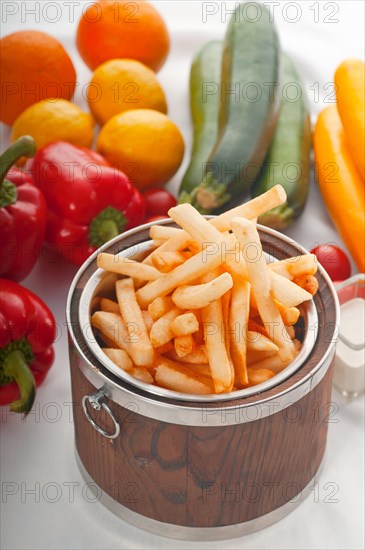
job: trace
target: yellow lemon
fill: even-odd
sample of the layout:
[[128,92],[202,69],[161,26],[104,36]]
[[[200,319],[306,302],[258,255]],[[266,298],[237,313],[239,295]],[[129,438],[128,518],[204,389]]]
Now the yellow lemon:
[[131,109],[151,109],[166,113],[167,107],[165,95],[153,71],[138,61],[130,59],[114,59],[104,63],[95,70],[88,87],[87,98],[90,110],[100,125],[105,124],[109,119],[118,114]]
[[141,190],[151,186],[164,184],[173,176],[178,169],[183,159],[184,151],[184,141],[178,128],[166,115],[154,110],[146,109],[129,110],[113,117],[102,128],[97,141],[97,149],[110,163],[126,173],[134,184]]
[[73,144],[77,146],[91,147],[94,135],[93,132],[94,121],[91,115],[82,111],[78,106],[66,100],[60,99],[53,100],[44,100],[29,107],[19,115],[14,124],[12,129],[11,140],[14,141],[19,137],[23,135],[31,135],[34,139],[38,149],[51,142],[60,141],[65,141]]

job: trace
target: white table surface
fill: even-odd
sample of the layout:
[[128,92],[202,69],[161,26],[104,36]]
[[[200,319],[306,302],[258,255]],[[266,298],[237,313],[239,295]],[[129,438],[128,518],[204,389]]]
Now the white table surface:
[[[1,408],[1,549],[74,549],[125,548],[136,549],[165,548],[196,548],[198,544],[159,537],[129,526],[93,499],[78,470],[75,460],[66,328],[64,315],[66,295],[76,269],[63,263],[51,263],[42,258],[24,284],[42,297],[54,312],[58,325],[55,363],[44,384],[38,391],[34,408],[25,421],[19,416]],[[335,392],[333,398],[336,410],[329,428],[327,459],[316,490],[296,511],[276,525],[252,535],[217,543],[199,543],[199,548],[256,549],[355,549],[364,547],[363,515],[364,511],[364,402],[362,398],[346,404]],[[346,57],[364,57],[364,2],[360,1],[312,2],[265,2],[273,9],[283,47],[291,53],[304,79],[314,119],[324,104],[323,99],[332,89],[324,87],[333,81],[335,66]],[[166,20],[172,37],[171,53],[159,76],[168,98],[170,116],[181,128],[189,150],[191,139],[188,100],[188,74],[192,56],[205,41],[222,36],[225,28],[223,6],[231,7],[232,3],[206,2],[205,9],[200,1],[172,1],[154,2]],[[2,35],[21,29],[34,28],[50,32],[64,44],[75,62],[79,83],[76,102],[83,107],[82,89],[91,74],[79,57],[74,45],[75,27],[83,2],[73,2],[75,10],[74,24],[70,18],[70,2],[38,2],[39,22],[29,12],[36,3],[2,1]],[[287,233],[309,249],[318,242],[333,242],[343,246],[325,210],[313,179],[308,206],[304,215]],[[175,190],[188,161],[187,153],[184,164],[171,183],[171,189]],[[6,146],[9,136],[9,128],[1,126],[2,149]],[[203,19],[203,9],[218,12]],[[314,96],[315,88],[319,89],[319,99]],[[17,13],[11,16],[5,14],[16,9]]]

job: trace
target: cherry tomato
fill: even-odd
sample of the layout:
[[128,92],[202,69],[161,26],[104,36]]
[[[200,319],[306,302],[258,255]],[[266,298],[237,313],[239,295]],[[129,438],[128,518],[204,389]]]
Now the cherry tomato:
[[168,214],[164,215],[151,216],[145,219],[143,223],[148,223],[164,219],[168,218]]
[[176,205],[176,201],[175,197],[163,188],[159,188],[155,187],[157,188],[152,188],[146,191],[144,195],[146,202],[146,217],[159,216],[163,216],[168,217],[167,214],[168,210]]
[[316,255],[318,260],[327,272],[332,280],[337,282],[342,281],[350,277],[351,273],[351,267],[350,262],[345,252],[336,246],[331,244],[322,244],[312,249],[311,252]]

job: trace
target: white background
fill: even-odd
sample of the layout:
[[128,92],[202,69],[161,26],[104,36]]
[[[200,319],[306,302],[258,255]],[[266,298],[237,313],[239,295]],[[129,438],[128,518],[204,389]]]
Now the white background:
[[[67,342],[64,315],[66,295],[76,269],[60,262],[52,263],[43,257],[24,284],[42,297],[55,314],[59,329],[59,337],[56,343],[56,362],[38,393],[33,411],[24,422],[20,416],[1,409],[1,547],[5,549],[34,548],[91,548],[196,548],[197,544],[157,537],[127,525],[97,502],[90,502],[93,496],[87,490],[75,463]],[[329,427],[329,437],[326,463],[317,489],[296,511],[276,525],[248,537],[215,543],[199,543],[199,548],[262,549],[356,549],[364,546],[363,518],[364,510],[364,410],[362,398],[347,404],[334,392],[333,400],[338,408]],[[290,52],[303,78],[314,120],[331,88],[323,88],[333,81],[334,70],[340,61],[348,57],[364,57],[364,3],[360,0],[328,2],[298,1],[294,7],[292,2],[266,2],[273,9],[283,48]],[[201,1],[172,1],[154,2],[166,20],[171,33],[171,53],[159,76],[168,98],[169,114],[183,132],[188,151],[191,144],[191,131],[189,115],[188,76],[192,56],[204,42],[224,35],[224,3],[206,2],[205,11],[218,11],[204,20]],[[82,97],[82,87],[87,84],[90,73],[79,57],[74,44],[76,25],[83,2],[75,2],[75,21],[70,21],[69,2],[38,2],[39,22],[35,22],[35,16],[23,11],[33,9],[35,2],[16,2],[2,1],[2,35],[21,29],[32,28],[46,31],[57,37],[65,46],[75,63],[79,84],[75,102],[85,107]],[[343,245],[325,211],[314,181],[312,181],[309,203],[303,216],[287,233],[309,249],[318,242],[333,242]],[[188,162],[188,152],[183,166],[170,185],[175,190]],[[1,126],[2,150],[8,144],[9,128]],[[5,10],[13,9],[19,11],[13,16],[6,16]],[[313,86],[320,90],[319,100],[315,98]],[[49,22],[61,16],[59,22]]]

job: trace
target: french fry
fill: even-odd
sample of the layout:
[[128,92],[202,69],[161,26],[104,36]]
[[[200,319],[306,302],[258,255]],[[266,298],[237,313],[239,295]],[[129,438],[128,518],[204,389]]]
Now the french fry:
[[252,219],[257,218],[264,213],[284,203],[287,197],[284,188],[280,185],[275,185],[275,186],[259,196],[243,204],[231,209],[211,220],[212,225],[222,232],[230,229],[231,221],[236,217],[241,217],[252,220]]
[[290,307],[290,308],[285,306],[276,300],[275,299],[275,303],[278,309],[283,321],[283,323],[287,326],[295,325],[299,319],[300,315],[300,312],[298,308],[294,307]]
[[230,320],[229,322],[231,305],[232,293],[231,289],[226,292],[226,293],[222,295],[221,300],[222,308],[222,312],[224,327],[225,340],[227,351],[230,355],[230,339],[227,335],[230,329]]
[[297,277],[300,277],[304,275],[314,275],[317,271],[317,257],[313,254],[307,254],[303,255],[289,258],[279,261],[273,262],[268,265],[271,270],[280,275],[291,280]]
[[248,368],[248,371],[249,381],[251,385],[257,385],[264,382],[269,379],[273,377],[276,373],[267,368],[254,369]]
[[178,224],[179,224],[186,233],[190,235],[190,238],[201,246],[205,243],[218,243],[217,238],[221,239],[221,234],[218,229],[211,224],[189,203],[184,203],[171,208],[168,212],[169,216]]
[[185,263],[177,267],[169,273],[164,275],[158,279],[147,284],[137,291],[137,299],[142,307],[147,307],[156,297],[166,295],[180,285],[185,285],[195,280],[213,270],[221,264],[221,249],[216,246],[210,251],[206,249],[186,260]]
[[181,309],[174,307],[153,323],[150,334],[150,337],[152,345],[155,348],[162,346],[171,340],[174,336],[171,326],[172,321],[181,314]]
[[161,243],[166,241],[171,238],[175,237],[176,235],[180,234],[181,230],[180,229],[165,225],[153,225],[150,229],[150,238],[155,241],[157,241]]
[[[250,365],[250,368],[255,370],[264,369],[269,369],[276,373],[281,371],[288,366],[291,361],[289,358],[283,361],[280,357],[278,353],[275,354],[267,358],[258,361]],[[293,346],[294,348],[294,343]]]
[[121,274],[130,277],[147,281],[154,281],[163,275],[155,267],[144,264],[119,255],[114,255],[106,253],[100,253],[97,258],[97,263],[98,267],[110,272]]
[[99,306],[101,310],[102,311],[106,312],[110,312],[119,314],[120,313],[119,306],[116,302],[107,298],[100,298],[100,301]]
[[224,294],[221,298],[222,311],[223,323],[223,328],[222,326],[224,337],[224,341],[228,358],[229,360],[231,371],[232,380],[235,380],[235,370],[231,354],[231,344],[229,330],[229,321],[230,313],[231,299],[232,291],[230,290]]
[[[155,359],[153,367],[154,371],[157,367],[157,366],[162,364],[172,367],[170,368],[175,368],[181,366],[183,362],[179,359],[175,360],[170,358],[166,356],[161,356],[156,353],[155,355]],[[186,365],[186,367],[189,371],[190,372],[191,365]],[[173,346],[172,344],[172,348],[173,350]]]
[[317,291],[319,286],[318,281],[315,276],[309,274],[305,274],[294,278],[293,282],[300,287],[307,291],[310,295],[315,295]]
[[204,364],[189,364],[183,361],[180,364],[184,367],[189,369],[191,372],[196,373],[204,378],[209,380],[209,384],[212,389],[211,392],[214,393],[213,383],[211,373],[210,367],[208,363]]
[[132,363],[128,355],[124,350],[120,349],[102,348],[102,351],[120,368],[124,370],[134,377],[146,383],[154,384],[154,380],[151,374],[146,368],[142,367],[133,367]]
[[125,350],[121,349],[102,348],[102,350],[106,356],[110,359],[120,368],[126,371],[130,371],[134,368],[131,360]]
[[[234,382],[232,374],[231,366],[225,343],[224,327],[221,300],[216,300],[201,310],[202,319],[204,330],[204,336],[209,364],[211,369],[215,392],[220,393],[231,391]],[[210,276],[206,277],[208,283]],[[216,275],[212,272],[211,276]]]
[[169,239],[160,245],[156,250],[152,251],[150,255],[146,257],[143,261],[144,264],[152,264],[154,257],[159,254],[167,252],[173,252],[180,251],[188,247],[191,241],[191,237],[187,233],[183,231],[178,229],[179,233]]
[[154,321],[158,319],[174,307],[174,304],[171,297],[158,297],[154,300],[148,306],[148,312],[150,313],[151,317]]
[[211,302],[218,299],[223,296],[226,292],[232,288],[233,282],[231,275],[228,273],[223,273],[207,283],[196,285],[187,285],[178,287],[174,292],[172,296],[172,299],[177,306],[183,309],[200,309],[207,306]]
[[294,327],[290,325],[291,326],[286,326],[286,329],[289,336],[292,340],[295,338],[295,331]]
[[247,356],[246,361],[247,359],[247,365],[250,366],[253,364],[273,356],[277,353],[274,351],[252,351],[248,350],[247,352]]
[[[232,229],[242,249],[246,262],[248,275],[256,300],[259,313],[265,327],[268,331],[271,338],[279,348],[279,355],[282,361],[291,360],[295,354],[295,349],[287,333],[281,317],[271,293],[270,277],[263,252],[259,236],[255,225],[251,222],[242,218],[235,218],[232,222]],[[256,248],[256,253],[255,260],[251,259],[247,250],[253,246]]]
[[175,336],[184,336],[193,334],[199,330],[199,324],[197,318],[193,312],[188,312],[183,314],[182,314],[177,317],[172,321],[171,325],[171,329]]
[[158,384],[163,387],[171,390],[183,393],[201,395],[214,393],[213,387],[210,385],[207,377],[201,377],[199,380],[197,377],[193,377],[193,373],[184,367],[176,365],[174,368],[165,364],[161,364],[156,367],[155,374],[155,379]]
[[235,386],[242,387],[248,384],[246,357],[247,342],[246,337],[249,314],[250,298],[250,284],[242,279],[236,279],[231,292],[231,304],[229,316],[230,342],[230,350],[235,372]]
[[[200,345],[194,348],[192,352],[185,355],[183,359],[184,363],[195,364],[204,364],[208,363],[208,360],[205,345]],[[175,348],[167,353],[168,358],[175,361],[180,361],[180,357],[176,354]]]
[[197,372],[198,374],[203,376],[209,379],[211,384],[212,390],[213,388],[213,384],[210,366],[209,365],[208,363],[202,364],[197,364],[191,365],[193,364],[187,364],[186,362],[182,362],[182,365],[187,367],[194,372]]
[[214,393],[213,383],[211,375],[211,370],[209,364],[206,363],[196,364],[185,363],[185,358],[182,360],[178,358],[174,359],[163,357],[156,357],[155,370],[159,364],[165,365],[173,369],[177,370],[184,369],[184,372],[190,376],[201,381],[208,383],[212,393]]
[[134,367],[130,373],[133,376],[137,379],[145,383],[152,384],[154,383],[154,380],[151,374],[147,369],[148,368],[140,367]]
[[246,345],[248,350],[253,351],[267,351],[278,352],[278,346],[268,338],[260,333],[259,332],[247,331],[247,341]]
[[91,320],[92,326],[98,329],[102,335],[107,341],[108,345],[112,344],[112,348],[116,346],[125,350],[131,357],[131,350],[130,337],[128,332],[120,315],[115,313],[98,311],[92,315]]
[[[281,303],[275,300],[275,304],[278,309],[283,321],[284,325],[290,326],[296,324],[300,316],[300,312],[298,308],[294,307],[289,307],[285,306]],[[250,303],[251,309],[251,316],[258,316],[258,313],[256,301],[253,295],[251,295],[251,299]]]
[[122,317],[126,325],[130,338],[131,357],[136,366],[149,366],[153,364],[154,358],[154,351],[148,335],[141,310],[137,302],[132,278],[118,280],[116,283],[116,293]]
[[152,258],[152,265],[162,273],[167,273],[179,265],[183,264],[185,260],[185,257],[182,252],[176,251],[168,251],[164,252],[157,252]]
[[176,336],[174,339],[174,347],[176,354],[179,359],[184,357],[192,353],[194,349],[194,340],[191,334],[187,334],[187,335]]
[[154,322],[149,312],[145,310],[141,311],[142,315],[147,332],[149,334],[151,330],[153,323]]
[[272,293],[275,299],[287,307],[295,307],[308,300],[312,299],[312,295],[304,289],[299,286],[293,282],[270,270],[268,270],[271,276],[271,285]]

